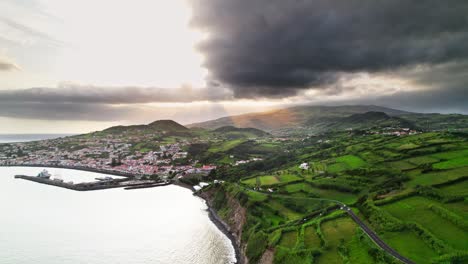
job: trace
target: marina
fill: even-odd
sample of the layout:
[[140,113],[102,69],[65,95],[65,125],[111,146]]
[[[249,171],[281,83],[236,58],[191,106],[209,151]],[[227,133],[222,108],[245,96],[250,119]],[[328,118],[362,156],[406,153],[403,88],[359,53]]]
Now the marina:
[[172,183],[170,180],[147,180],[125,177],[115,179],[111,177],[99,177],[95,178],[96,181],[91,182],[87,182],[75,183],[72,181],[65,182],[62,178],[51,178],[51,174],[45,169],[39,173],[35,176],[21,175],[15,175],[14,178],[17,179],[21,179],[43,184],[59,187],[76,191],[87,191],[108,189],[115,188],[124,188],[125,190],[145,188],[150,188],[168,185]]
[[[123,188],[112,188],[101,191],[75,191],[21,179],[14,179],[14,175],[26,175],[35,176],[44,168],[14,167],[0,167],[0,208],[3,213],[0,222],[0,263],[74,264],[79,263],[99,264],[114,263],[133,263],[137,264],[156,263],[166,264],[185,263],[203,264],[222,263],[236,263],[235,250],[230,240],[210,219],[206,202],[193,195],[191,191],[172,184],[163,187],[127,191]],[[97,178],[107,176],[102,174],[78,170],[46,168],[53,177],[59,173],[64,182],[73,181],[76,185],[81,181],[93,181]],[[120,177],[108,175],[116,179]]]

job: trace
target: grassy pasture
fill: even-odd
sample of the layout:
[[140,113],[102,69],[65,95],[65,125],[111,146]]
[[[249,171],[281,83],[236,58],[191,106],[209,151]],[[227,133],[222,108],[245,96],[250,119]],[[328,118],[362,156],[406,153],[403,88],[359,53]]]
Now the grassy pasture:
[[468,196],[468,180],[465,180],[465,181],[442,187],[440,189],[450,194],[457,195],[463,195]]
[[446,152],[438,153],[431,155],[432,156],[436,158],[441,159],[447,160],[454,159],[461,157],[465,157],[468,156],[468,149],[463,149],[465,150],[450,151]]
[[387,211],[394,216],[404,221],[415,222],[420,224],[436,236],[455,248],[467,250],[468,248],[468,234],[464,230],[438,215],[429,209],[427,206],[436,202],[420,196],[415,196],[382,206]]
[[331,173],[336,173],[347,170],[359,168],[365,166],[367,163],[359,157],[354,155],[347,155],[336,158],[334,161],[335,162],[331,164],[327,167],[327,171]]
[[267,194],[260,193],[258,192],[250,191],[246,191],[246,193],[248,196],[250,200],[255,201],[264,201],[268,198]]
[[437,256],[436,252],[433,250],[422,240],[415,234],[411,232],[405,231],[403,232],[387,232],[381,235],[382,239],[398,252],[404,256],[417,263],[428,263],[428,260]]
[[346,155],[344,156],[343,156],[336,158],[336,161],[341,163],[345,163],[349,168],[354,169],[361,167],[366,165],[366,162],[357,156],[353,155]]
[[341,192],[336,190],[326,189],[322,189],[314,187],[311,186],[309,190],[309,188],[306,189],[311,193],[313,193],[323,198],[336,200],[349,204],[355,202],[357,198],[357,196],[353,194],[345,192]]
[[356,199],[356,195],[350,193],[337,191],[338,190],[324,189],[314,187],[309,184],[304,182],[305,183],[298,183],[287,185],[284,188],[285,191],[291,194],[294,194],[302,191],[303,192],[316,195],[322,198],[329,199],[337,200],[346,203],[353,203]]
[[219,152],[224,152],[229,150],[247,141],[244,139],[237,139],[235,140],[223,141],[215,144],[211,146],[208,150],[208,152],[214,153]]
[[261,185],[263,186],[264,185],[272,185],[276,184],[280,182],[277,177],[273,176],[263,176],[259,177]]
[[316,249],[321,247],[321,241],[319,237],[318,236],[316,228],[313,226],[308,226],[304,228],[304,243],[307,248],[314,248]]
[[445,208],[461,216],[466,219],[468,219],[468,203],[465,199],[465,201],[460,201],[460,202],[444,204]]
[[247,179],[240,181],[244,184],[251,186],[255,186],[257,182],[257,177],[255,177]]
[[468,167],[468,155],[466,156],[460,157],[437,163],[433,165],[434,168],[439,169],[447,169],[464,167]]
[[407,184],[408,187],[413,187],[417,185],[431,185],[438,184],[457,179],[464,176],[468,176],[468,170],[465,168],[458,168],[454,169],[441,171],[434,171],[429,173],[413,175],[410,175],[411,179]]
[[402,171],[405,170],[410,170],[416,168],[417,166],[413,164],[403,160],[398,161],[392,162],[387,163],[390,168],[395,168]]
[[362,152],[359,154],[361,158],[368,162],[369,163],[375,163],[380,162],[384,160],[385,159],[378,155],[377,154],[377,153],[370,151],[365,151],[367,152]]
[[266,203],[273,209],[276,210],[282,215],[290,220],[299,219],[300,219],[302,215],[299,213],[292,210],[288,208],[283,204],[279,202],[276,200],[270,200]]
[[314,173],[316,173],[323,172],[327,170],[327,168],[326,164],[325,164],[321,162],[313,162],[309,165],[312,165],[310,166]]
[[303,179],[300,177],[295,175],[289,174],[285,174],[283,175],[278,176],[276,177],[280,180],[279,181],[283,183],[297,181]]
[[278,245],[289,248],[294,248],[296,244],[298,235],[298,232],[296,231],[289,231],[282,233],[281,239]]
[[349,169],[349,167],[344,163],[333,163],[327,167],[327,171],[331,173],[337,173]]
[[289,193],[293,193],[302,191],[305,192],[309,193],[313,191],[313,187],[306,183],[303,182],[301,183],[290,184],[285,186],[285,190]]
[[343,260],[338,251],[338,247],[342,241],[348,242],[354,235],[356,228],[356,224],[349,218],[339,218],[333,220],[327,221],[321,224],[321,229],[328,246],[328,248],[318,259],[318,263],[343,263]]
[[419,157],[410,158],[406,160],[404,160],[415,165],[430,164],[434,163],[439,162],[439,159],[435,158],[436,157],[426,156],[421,156]]
[[346,245],[349,251],[349,263],[375,263],[374,259],[370,256],[368,251],[368,247],[364,246],[363,245],[363,244],[356,235],[354,236],[353,236],[351,241],[349,241]]
[[378,150],[377,152],[386,159],[392,159],[400,156],[400,154],[392,151],[386,150]]

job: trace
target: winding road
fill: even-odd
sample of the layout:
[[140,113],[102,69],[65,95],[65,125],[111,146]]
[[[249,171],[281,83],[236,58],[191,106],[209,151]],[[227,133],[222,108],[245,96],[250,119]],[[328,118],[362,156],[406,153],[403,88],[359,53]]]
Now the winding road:
[[320,198],[304,197],[297,197],[285,195],[276,194],[261,192],[248,188],[242,187],[245,189],[255,192],[264,194],[268,194],[274,197],[293,199],[299,199],[303,200],[305,199],[312,200],[327,201],[335,203],[340,205],[340,209],[345,211],[359,226],[369,237],[373,242],[383,250],[395,258],[406,264],[415,264],[414,262],[403,256],[396,251],[387,244],[367,225],[345,204],[341,202],[336,200]]

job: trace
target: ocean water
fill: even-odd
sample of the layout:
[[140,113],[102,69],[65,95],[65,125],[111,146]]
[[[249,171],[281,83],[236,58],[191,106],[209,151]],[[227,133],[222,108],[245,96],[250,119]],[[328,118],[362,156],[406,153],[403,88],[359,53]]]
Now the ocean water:
[[[192,191],[176,186],[171,186],[133,190],[113,189],[98,191],[78,192],[13,178],[15,174],[35,175],[43,168],[17,167],[0,167],[0,264],[71,264],[84,263],[88,264],[131,263],[176,264],[180,263],[199,264],[235,263],[235,253],[231,241],[209,220],[206,203],[201,199],[192,195]],[[66,180],[91,181],[101,174],[65,169],[49,169],[52,174],[58,174]]]
[[74,135],[72,134],[0,134],[0,143],[19,142],[24,142],[40,140],[51,139]]

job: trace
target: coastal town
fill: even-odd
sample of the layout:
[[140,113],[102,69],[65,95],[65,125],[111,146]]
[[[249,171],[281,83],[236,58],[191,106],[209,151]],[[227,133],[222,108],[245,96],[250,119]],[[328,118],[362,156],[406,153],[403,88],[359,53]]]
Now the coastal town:
[[[43,166],[86,169],[123,175],[132,175],[138,178],[159,176],[163,178],[172,177],[176,175],[197,174],[206,175],[217,166],[206,164],[197,164],[197,161],[188,161],[186,149],[190,142],[185,141],[161,145],[157,150],[143,151],[135,151],[132,143],[127,143],[119,136],[110,135],[105,137],[71,137],[31,142],[13,143],[0,145],[0,166]],[[145,139],[133,138],[131,140],[136,141]],[[175,161],[183,161],[178,163],[174,165]]]
[[[168,140],[168,132],[164,131],[130,134],[124,131],[123,133],[103,133],[99,132],[82,135],[40,141],[0,144],[0,166],[30,166],[53,167],[72,168],[130,176],[138,178],[159,178],[164,179],[194,175],[208,175],[218,164],[204,164],[198,160],[193,160],[188,151],[191,145],[204,144],[213,140],[224,141],[216,138],[204,139],[195,136],[185,137]],[[386,127],[382,129],[373,129],[365,130],[364,133],[370,135],[376,134],[394,136],[414,135],[421,132],[407,128],[400,128]],[[267,140],[259,138],[249,140],[266,144],[288,141],[303,141],[311,136],[301,138],[285,137],[271,137]],[[229,165],[236,166],[242,165],[252,162],[264,160],[257,156],[241,159],[229,154],[228,158],[232,161]],[[316,144],[329,143],[329,139],[321,138],[316,141]],[[351,133],[353,128],[345,129]]]

